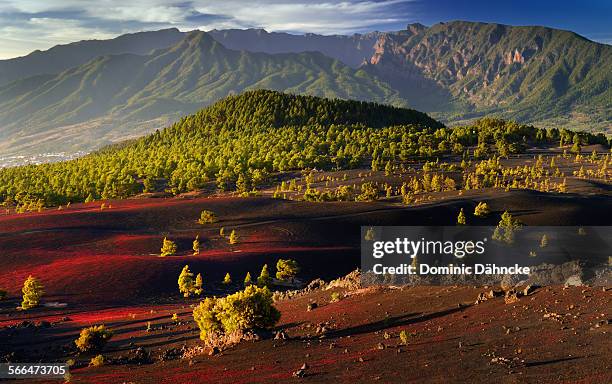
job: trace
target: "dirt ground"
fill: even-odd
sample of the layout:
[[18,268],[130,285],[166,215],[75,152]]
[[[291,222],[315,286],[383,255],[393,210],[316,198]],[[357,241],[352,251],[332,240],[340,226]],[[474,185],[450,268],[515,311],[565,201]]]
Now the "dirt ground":
[[[612,383],[612,345],[610,341],[611,287],[544,287],[510,305],[497,298],[474,304],[484,287],[406,287],[399,289],[336,289],[342,300],[332,303],[330,290],[319,290],[276,304],[283,315],[275,330],[285,330],[288,339],[245,342],[211,357],[206,352],[184,359],[179,357],[187,350],[202,345],[190,313],[197,300],[180,297],[176,278],[186,263],[194,273],[203,273],[205,295],[221,295],[239,289],[246,272],[256,277],[264,263],[274,266],[278,257],[296,259],[302,267],[300,278],[306,282],[316,278],[328,280],[347,274],[359,266],[360,227],[366,225],[455,225],[458,210],[472,212],[479,201],[487,201],[493,213],[486,219],[470,218],[470,225],[495,225],[506,209],[526,225],[611,225],[612,203],[607,185],[576,179],[569,183],[581,193],[562,194],[491,189],[437,195],[433,201],[405,207],[393,199],[369,203],[345,202],[314,203],[270,198],[268,191],[259,197],[210,197],[140,198],[109,202],[102,211],[98,202],[33,213],[0,215],[0,288],[8,291],[8,298],[0,302],[0,359],[6,361],[77,361],[72,370],[72,383],[259,383],[276,382],[487,383]],[[115,333],[103,352],[110,364],[102,367],[86,367],[91,355],[75,355],[73,343],[82,327],[103,323]],[[27,311],[17,311],[22,283],[29,274],[38,277],[45,286],[44,306]],[[176,241],[179,250],[175,256],[159,257],[163,237]],[[201,225],[196,222],[202,209],[213,210],[220,218],[216,224]],[[238,232],[241,241],[234,246],[218,233],[221,227]],[[198,234],[203,246],[199,255],[192,255],[191,243]],[[224,288],[220,283],[227,271],[236,283]],[[150,356],[150,361],[134,357],[139,346]],[[398,337],[402,329],[410,335],[405,346]],[[305,362],[304,377],[292,376]],[[347,177],[347,183],[359,176],[356,170]],[[316,302],[318,307],[308,312],[310,302]],[[179,321],[170,319],[176,312]]]

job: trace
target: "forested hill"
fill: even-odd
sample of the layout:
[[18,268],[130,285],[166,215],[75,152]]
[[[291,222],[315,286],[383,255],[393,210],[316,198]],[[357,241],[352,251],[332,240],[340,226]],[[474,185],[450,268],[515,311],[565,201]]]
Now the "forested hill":
[[258,90],[227,98],[154,134],[117,146],[107,148],[79,159],[58,163],[0,169],[0,202],[19,206],[21,210],[97,199],[125,198],[142,192],[165,191],[176,194],[199,189],[212,183],[221,191],[233,190],[246,193],[269,183],[275,173],[292,170],[325,169],[347,169],[361,167],[377,169],[382,165],[413,159],[432,159],[452,153],[460,155],[470,146],[478,145],[477,151],[482,157],[489,153],[489,146],[504,155],[523,151],[527,142],[607,143],[606,137],[555,130],[546,130],[494,119],[485,119],[470,126],[449,129],[421,112],[372,103],[290,95],[273,91]]
[[239,96],[230,96],[207,108],[203,109],[194,115],[184,118],[173,127],[187,128],[196,127],[200,128],[220,124],[226,127],[270,127],[316,125],[328,126],[332,124],[342,125],[361,124],[373,128],[395,125],[413,124],[433,128],[442,128],[443,124],[433,119],[426,114],[415,110],[370,102],[339,99],[322,99],[318,97],[287,94],[281,92],[265,90],[247,91]]

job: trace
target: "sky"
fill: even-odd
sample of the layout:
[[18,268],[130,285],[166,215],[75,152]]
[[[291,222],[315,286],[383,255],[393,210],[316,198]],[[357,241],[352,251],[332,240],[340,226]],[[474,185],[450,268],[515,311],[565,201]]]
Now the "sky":
[[540,25],[570,30],[596,41],[612,44],[612,0],[585,0],[581,1],[559,0],[354,0],[201,0],[184,1],[138,0],[0,0],[0,59],[22,56],[34,50],[45,50],[55,45],[88,39],[105,39],[131,32],[176,27],[183,31],[198,29],[203,30],[233,28],[264,28],[268,30],[294,33],[349,34],[375,30],[388,31],[404,29],[407,24],[417,22],[427,25],[454,20],[493,22],[514,25]]

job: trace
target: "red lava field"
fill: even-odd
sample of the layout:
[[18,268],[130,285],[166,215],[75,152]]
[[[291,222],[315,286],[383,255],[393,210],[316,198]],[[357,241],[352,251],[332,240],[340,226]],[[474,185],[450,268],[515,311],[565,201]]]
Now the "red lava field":
[[[363,225],[454,225],[460,207],[472,212],[478,201],[487,201],[494,215],[477,224],[495,225],[502,211],[509,210],[526,225],[607,225],[612,214],[609,195],[550,194],[526,191],[488,190],[409,208],[392,202],[360,203],[314,203],[258,197],[247,198],[225,197],[141,198],[107,202],[111,206],[101,211],[99,203],[76,204],[62,210],[0,216],[0,288],[8,290],[9,298],[0,302],[0,353],[41,361],[70,359],[67,349],[84,326],[103,323],[116,333],[103,352],[118,363],[95,368],[77,365],[72,371],[72,383],[191,383],[214,382],[238,383],[307,382],[459,383],[482,382],[527,383],[612,383],[612,347],[609,336],[612,305],[610,291],[601,287],[542,287],[514,304],[505,304],[503,297],[473,304],[483,287],[450,287],[358,288],[344,283],[328,289],[317,289],[276,303],[282,317],[274,331],[283,330],[287,338],[245,342],[210,357],[207,352],[183,359],[185,350],[201,345],[191,311],[197,299],[182,299],[177,288],[177,277],[185,263],[204,276],[204,291],[210,295],[226,293],[219,283],[227,271],[240,284],[247,271],[256,277],[264,262],[273,265],[279,257],[296,259],[302,268],[300,278],[307,282],[319,277],[327,281],[343,276],[359,266],[359,228]],[[45,288],[44,306],[24,312],[15,311],[24,279],[29,275],[38,276]],[[178,243],[178,255],[159,257],[164,236]],[[203,226],[196,222],[203,209],[215,211],[220,222]],[[218,234],[221,227],[238,232],[240,242],[232,246]],[[129,360],[137,347],[146,348],[153,362]],[[198,234],[203,248],[198,256],[191,255],[191,243]],[[409,341],[405,345],[398,340],[401,329],[409,333]],[[306,362],[304,378],[292,376]],[[330,293],[338,292],[342,300],[330,302]],[[314,301],[319,305],[308,312],[307,306]],[[179,322],[170,320],[176,312]]]

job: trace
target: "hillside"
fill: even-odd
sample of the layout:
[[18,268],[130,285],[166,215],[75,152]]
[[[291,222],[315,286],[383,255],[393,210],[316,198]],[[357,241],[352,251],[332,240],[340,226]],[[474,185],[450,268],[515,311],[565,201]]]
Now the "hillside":
[[70,68],[84,64],[98,56],[127,53],[140,54],[147,54],[154,50],[168,47],[175,44],[184,38],[184,34],[176,28],[162,30],[121,35],[114,39],[102,40],[86,40],[63,45],[57,45],[46,51],[35,51],[25,56],[0,61],[0,87],[16,80],[38,75],[49,74],[56,74]]
[[310,34],[299,36],[282,33],[269,33],[263,30],[237,30],[211,31],[211,35],[220,42],[236,49],[267,52],[300,52],[310,50],[318,50],[351,66],[359,66],[385,80],[401,93],[401,97],[412,107],[429,112],[447,122],[455,122],[488,114],[493,114],[527,123],[536,123],[548,127],[576,127],[591,130],[612,129],[612,115],[610,83],[612,79],[612,47],[590,41],[572,32],[536,26],[523,27],[498,24],[456,21],[427,27],[417,23],[397,32],[375,32],[363,35],[343,36],[325,36]]
[[198,190],[210,181],[215,181],[218,188],[224,190],[236,188],[246,193],[266,181],[271,172],[311,168],[353,168],[374,158],[396,156],[386,146],[403,142],[401,151],[397,148],[397,156],[432,152],[436,150],[434,144],[417,147],[419,139],[436,143],[441,140],[441,135],[433,135],[444,126],[421,112],[372,103],[290,95],[277,92],[260,90],[229,97],[195,114],[184,118],[166,129],[132,142],[108,148],[76,160],[60,163],[0,169],[0,200],[27,204],[38,201],[47,206],[101,198],[127,197],[137,193],[155,190],[160,184],[174,193]]
[[112,40],[80,42],[0,62],[0,75],[19,79],[0,87],[0,152],[4,155],[88,151],[152,132],[226,96],[252,89],[271,89],[303,94],[380,102],[422,110],[449,125],[466,124],[477,118],[488,115],[549,128],[565,128],[609,132],[612,128],[611,80],[612,46],[595,43],[570,32],[541,27],[514,27],[505,25],[467,22],[449,22],[428,27],[413,23],[404,30],[395,32],[375,32],[350,36],[294,35],[253,29],[182,33],[172,30],[125,35]]
[[43,75],[14,82],[0,89],[0,121],[7,122],[2,127],[0,150],[7,153],[49,150],[91,150],[112,142],[150,132],[229,94],[239,93],[247,89],[267,88],[312,95],[377,101],[401,105],[405,104],[392,88],[362,71],[356,70],[316,52],[272,55],[227,49],[203,32],[192,32],[178,44],[145,56],[130,54],[103,56],[54,76]]
[[612,46],[595,43],[571,32],[541,27],[514,27],[498,24],[452,22],[437,24],[429,28],[421,28],[417,34],[390,34],[383,37],[376,43],[376,52],[370,60],[369,70],[389,80],[403,79],[407,89],[417,86],[438,97],[419,102],[419,95],[402,94],[410,104],[422,110],[443,113],[438,115],[451,121],[491,113],[525,122],[536,122],[551,126],[554,119],[565,126],[581,126],[592,129],[610,129],[612,125],[612,92],[609,87],[612,77]]
[[341,35],[320,35],[311,33],[300,35],[278,32],[268,32],[263,29],[228,29],[226,30],[212,30],[208,32],[214,39],[230,49],[243,50],[254,52],[261,52],[273,54],[280,53],[317,51],[336,59],[354,68],[358,67],[370,59],[375,52],[375,42],[387,33],[381,32],[373,32],[362,34],[354,34],[349,36]]

